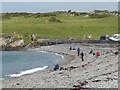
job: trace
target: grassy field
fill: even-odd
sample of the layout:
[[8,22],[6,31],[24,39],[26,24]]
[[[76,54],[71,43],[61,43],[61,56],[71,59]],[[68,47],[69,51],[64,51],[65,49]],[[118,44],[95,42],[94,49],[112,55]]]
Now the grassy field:
[[[98,38],[102,35],[111,35],[115,33],[118,33],[118,17],[113,16],[99,19],[93,19],[88,17],[76,16],[71,16],[59,15],[56,17],[60,20],[63,20],[63,23],[61,23],[49,22],[50,17],[39,17],[41,18],[30,17],[26,18],[22,17],[14,17],[10,19],[4,19],[2,23],[2,33],[6,34],[4,35],[8,35],[12,32],[15,32],[23,36],[24,37],[28,35],[35,34],[39,35],[39,37],[44,38],[69,38],[71,37],[75,39],[86,39],[82,37],[85,35],[87,35],[91,34],[92,36],[91,40],[92,39],[100,39]],[[27,38],[28,37],[24,38],[27,39]]]

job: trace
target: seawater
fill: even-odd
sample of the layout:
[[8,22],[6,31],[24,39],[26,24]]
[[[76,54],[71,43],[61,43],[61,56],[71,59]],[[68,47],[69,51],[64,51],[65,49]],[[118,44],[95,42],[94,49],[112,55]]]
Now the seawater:
[[[2,78],[17,77],[28,74],[34,73],[41,70],[52,67],[54,67],[54,65],[64,61],[63,56],[58,54],[51,53],[41,52],[43,51],[39,52],[41,51],[37,52],[39,51],[22,51],[24,52],[20,51],[3,51],[2,54]],[[1,75],[1,71],[0,73]]]

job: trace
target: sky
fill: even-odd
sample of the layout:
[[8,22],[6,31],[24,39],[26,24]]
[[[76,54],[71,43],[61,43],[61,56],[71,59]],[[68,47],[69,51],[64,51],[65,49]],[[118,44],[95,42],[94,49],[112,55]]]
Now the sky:
[[66,11],[70,10],[75,11],[88,11],[90,12],[94,10],[99,9],[113,11],[118,10],[118,3],[116,2],[2,2],[2,11],[3,13],[8,12],[32,12],[30,13],[45,12],[60,11]]

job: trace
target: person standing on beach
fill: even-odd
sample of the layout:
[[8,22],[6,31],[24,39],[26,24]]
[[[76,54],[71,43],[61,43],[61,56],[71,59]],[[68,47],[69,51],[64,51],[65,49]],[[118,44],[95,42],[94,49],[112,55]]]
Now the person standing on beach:
[[82,51],[81,56],[82,61],[84,61],[84,53]]
[[72,50],[72,47],[70,47],[70,50]]
[[77,49],[78,55],[79,57],[80,54],[80,48]]
[[96,54],[98,58],[100,55],[100,51],[97,51]]
[[54,68],[55,71],[59,69],[59,64],[56,64]]

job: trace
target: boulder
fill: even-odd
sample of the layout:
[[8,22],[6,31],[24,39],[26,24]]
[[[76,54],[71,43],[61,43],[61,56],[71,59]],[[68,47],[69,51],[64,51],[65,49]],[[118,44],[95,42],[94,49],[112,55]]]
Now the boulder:
[[1,37],[0,38],[0,47],[6,45],[7,44],[5,39]]
[[23,40],[18,40],[10,44],[11,47],[23,46],[24,44],[24,40],[22,39]]

